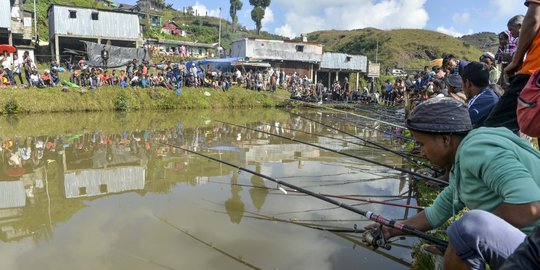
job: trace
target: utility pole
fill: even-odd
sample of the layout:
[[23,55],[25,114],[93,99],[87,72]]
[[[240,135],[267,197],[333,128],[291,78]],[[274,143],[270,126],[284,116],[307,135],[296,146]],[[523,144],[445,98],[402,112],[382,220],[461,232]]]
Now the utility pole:
[[37,19],[36,4],[36,0],[33,1],[34,11],[34,26],[35,36],[36,42],[38,42],[37,37],[38,37],[37,26]]
[[221,47],[221,10],[222,10],[220,6],[219,11],[219,30],[218,45],[218,49],[222,48]]
[[378,48],[379,44],[378,46],[379,42],[378,44],[378,39],[377,37],[376,46],[376,63],[378,63]]

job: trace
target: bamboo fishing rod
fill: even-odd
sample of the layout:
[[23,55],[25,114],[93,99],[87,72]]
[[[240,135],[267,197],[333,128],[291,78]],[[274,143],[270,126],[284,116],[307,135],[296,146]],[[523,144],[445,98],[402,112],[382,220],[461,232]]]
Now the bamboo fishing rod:
[[448,185],[448,182],[429,176],[425,175],[409,170],[390,165],[370,159],[350,154],[315,144],[295,139],[295,138],[288,137],[277,134],[256,129],[244,126],[234,124],[218,120],[214,120],[214,121],[250,130],[277,137],[299,143],[307,145],[338,154],[357,159],[374,164],[391,169],[405,173],[435,182],[442,185]]
[[402,223],[397,222],[393,220],[389,220],[380,215],[377,215],[370,211],[364,211],[353,207],[349,205],[331,198],[325,197],[311,191],[286,182],[281,181],[257,172],[210,156],[175,145],[166,143],[159,143],[161,144],[176,148],[187,152],[193,154],[230,166],[239,170],[244,171],[268,180],[275,183],[298,191],[335,205],[361,215],[373,221],[385,226],[399,230],[407,234],[413,235],[446,248],[448,246],[448,242],[425,233],[421,231]]
[[323,126],[342,133],[344,134],[360,140],[364,142],[365,143],[370,144],[381,149],[402,157],[406,159],[412,163],[428,168],[434,171],[439,172],[437,169],[429,165],[423,163],[422,161],[413,159],[409,155],[395,151],[385,146],[369,140],[360,137],[356,135],[340,129],[336,128],[332,126],[316,120],[299,114],[294,113],[290,112],[293,114],[303,119],[319,124]]

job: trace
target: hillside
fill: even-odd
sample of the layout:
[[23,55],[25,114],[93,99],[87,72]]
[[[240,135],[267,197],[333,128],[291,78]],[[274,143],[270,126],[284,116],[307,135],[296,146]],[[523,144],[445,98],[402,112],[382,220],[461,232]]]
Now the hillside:
[[366,55],[370,61],[375,61],[376,57],[383,67],[418,68],[428,65],[430,60],[443,57],[444,54],[453,54],[460,58],[468,60],[477,60],[482,51],[472,45],[459,39],[437,32],[427,30],[411,29],[402,29],[385,31],[371,28],[346,31],[339,31],[335,30],[314,32],[307,35],[309,41],[320,42],[324,44],[326,51],[338,51],[353,54],[357,54]]
[[460,38],[461,39],[466,42],[475,46],[481,50],[483,51],[487,51],[491,52],[495,54],[497,52],[498,46],[498,37],[496,33],[490,32],[480,32],[482,33],[478,33],[470,35],[465,35]]

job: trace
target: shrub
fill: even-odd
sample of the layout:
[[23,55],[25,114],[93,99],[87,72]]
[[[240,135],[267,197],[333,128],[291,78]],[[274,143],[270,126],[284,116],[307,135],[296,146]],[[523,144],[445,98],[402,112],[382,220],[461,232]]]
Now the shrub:
[[19,108],[19,106],[16,100],[15,99],[11,99],[5,104],[4,108],[4,112],[8,114],[15,114],[18,112]]

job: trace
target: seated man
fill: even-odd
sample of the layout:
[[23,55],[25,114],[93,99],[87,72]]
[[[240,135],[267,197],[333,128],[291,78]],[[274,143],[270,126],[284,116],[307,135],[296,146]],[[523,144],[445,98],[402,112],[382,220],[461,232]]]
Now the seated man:
[[[524,239],[526,234],[540,224],[540,156],[540,152],[506,128],[490,128],[484,127],[472,130],[472,125],[465,105],[450,98],[438,98],[429,100],[417,106],[412,112],[406,123],[420,147],[422,152],[434,165],[450,169],[449,184],[438,196],[431,207],[427,207],[424,211],[403,221],[407,225],[422,231],[438,227],[465,207],[472,209],[448,228],[449,245],[445,254],[445,269],[485,269],[485,264],[489,264],[492,269],[498,269]],[[383,235],[387,238],[404,233],[395,229],[383,228]],[[369,229],[377,229],[379,225],[372,224]]]
[[489,76],[490,69],[486,64],[479,62],[472,62],[464,68],[462,73],[463,87],[464,92],[468,99],[469,111],[472,124],[476,128],[482,126],[485,120],[491,111],[500,99],[490,86]]
[[41,78],[45,86],[52,86],[52,80],[51,75],[49,71],[50,70],[44,70],[44,71],[41,76]]

